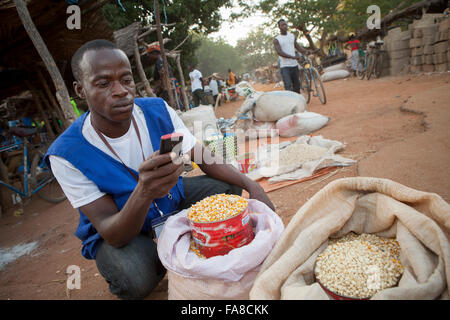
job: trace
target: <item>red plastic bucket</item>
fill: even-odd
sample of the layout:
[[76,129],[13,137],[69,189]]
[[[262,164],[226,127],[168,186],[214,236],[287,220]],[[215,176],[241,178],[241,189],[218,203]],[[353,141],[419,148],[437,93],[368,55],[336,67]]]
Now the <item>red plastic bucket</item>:
[[248,207],[239,214],[230,218],[224,220],[212,222],[194,222],[189,220],[191,226],[193,239],[200,253],[207,258],[220,255],[225,255],[233,249],[241,247],[250,243],[254,238],[254,234],[250,220]]

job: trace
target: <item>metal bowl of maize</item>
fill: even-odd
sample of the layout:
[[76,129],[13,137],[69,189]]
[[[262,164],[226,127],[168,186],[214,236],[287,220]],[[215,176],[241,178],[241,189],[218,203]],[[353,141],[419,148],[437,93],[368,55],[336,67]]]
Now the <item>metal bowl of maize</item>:
[[400,262],[399,256],[400,252],[400,248],[396,239],[380,237],[372,234],[364,234],[358,235],[351,232],[343,237],[336,239],[330,239],[328,247],[317,257],[314,267],[314,274],[315,280],[329,296],[337,300],[368,300],[381,290],[387,289],[397,285],[403,272],[403,267]]

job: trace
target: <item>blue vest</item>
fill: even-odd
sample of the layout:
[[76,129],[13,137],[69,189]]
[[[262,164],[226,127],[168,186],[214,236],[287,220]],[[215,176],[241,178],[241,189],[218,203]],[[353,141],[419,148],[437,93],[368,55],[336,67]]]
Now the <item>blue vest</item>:
[[[45,159],[50,167],[48,156],[53,155],[60,156],[68,161],[88,178],[96,184],[101,192],[112,195],[118,209],[121,210],[138,183],[121,163],[88,142],[82,134],[82,128],[87,112],[79,118],[55,140],[48,150]],[[143,111],[154,151],[159,150],[160,136],[174,132],[174,128],[169,114],[162,99],[158,98],[136,98],[135,102]],[[87,217],[79,210],[80,217],[78,227],[74,234],[82,241],[82,255],[88,259],[95,259],[98,247],[103,240]],[[182,178],[180,177],[177,184],[170,191],[171,199],[167,196],[156,200],[157,206],[166,214],[175,212],[184,196]],[[160,216],[152,202],[141,231],[147,232],[151,230],[151,221]],[[139,173],[130,168],[137,177]]]

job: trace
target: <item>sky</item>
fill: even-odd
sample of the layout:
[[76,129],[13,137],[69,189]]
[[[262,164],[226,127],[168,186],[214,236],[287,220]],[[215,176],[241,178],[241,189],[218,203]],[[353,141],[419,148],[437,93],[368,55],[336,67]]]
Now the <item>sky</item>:
[[220,12],[224,20],[221,27],[218,32],[212,33],[208,37],[215,39],[221,37],[228,43],[233,46],[235,46],[238,40],[245,38],[253,30],[254,30],[265,22],[269,21],[269,19],[263,15],[255,15],[251,17],[242,19],[238,22],[236,21],[231,23],[227,21],[232,13],[232,9],[222,8],[221,7]]
[[[209,38],[216,39],[220,37],[224,39],[229,45],[235,46],[238,40],[246,38],[251,31],[256,30],[258,26],[270,21],[268,17],[262,14],[256,14],[252,16],[247,18],[243,18],[238,21],[230,22],[227,21],[231,14],[233,9],[225,8],[221,8],[220,12],[224,20],[221,27],[218,32],[212,33],[208,35]],[[303,45],[307,44],[306,40],[302,39],[298,39],[298,42]],[[279,5],[287,1],[280,0]],[[278,29],[274,27],[277,31],[278,33]]]

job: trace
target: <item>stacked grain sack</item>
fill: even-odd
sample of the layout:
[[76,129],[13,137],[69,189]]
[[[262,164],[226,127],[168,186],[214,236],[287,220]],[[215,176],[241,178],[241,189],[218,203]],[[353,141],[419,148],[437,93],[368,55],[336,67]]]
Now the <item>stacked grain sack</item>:
[[444,72],[448,70],[447,60],[449,33],[449,18],[445,19],[442,14],[424,14],[420,20],[416,20],[411,24],[409,29],[413,32],[413,37],[410,41],[410,46],[412,50],[411,67],[411,72]]
[[385,45],[381,49],[386,50],[388,59],[384,59],[382,75],[390,74],[389,75],[405,74],[409,72],[410,59],[411,55],[410,43],[411,35],[411,30],[402,31],[400,27],[396,27],[398,28],[391,29],[383,40]]

